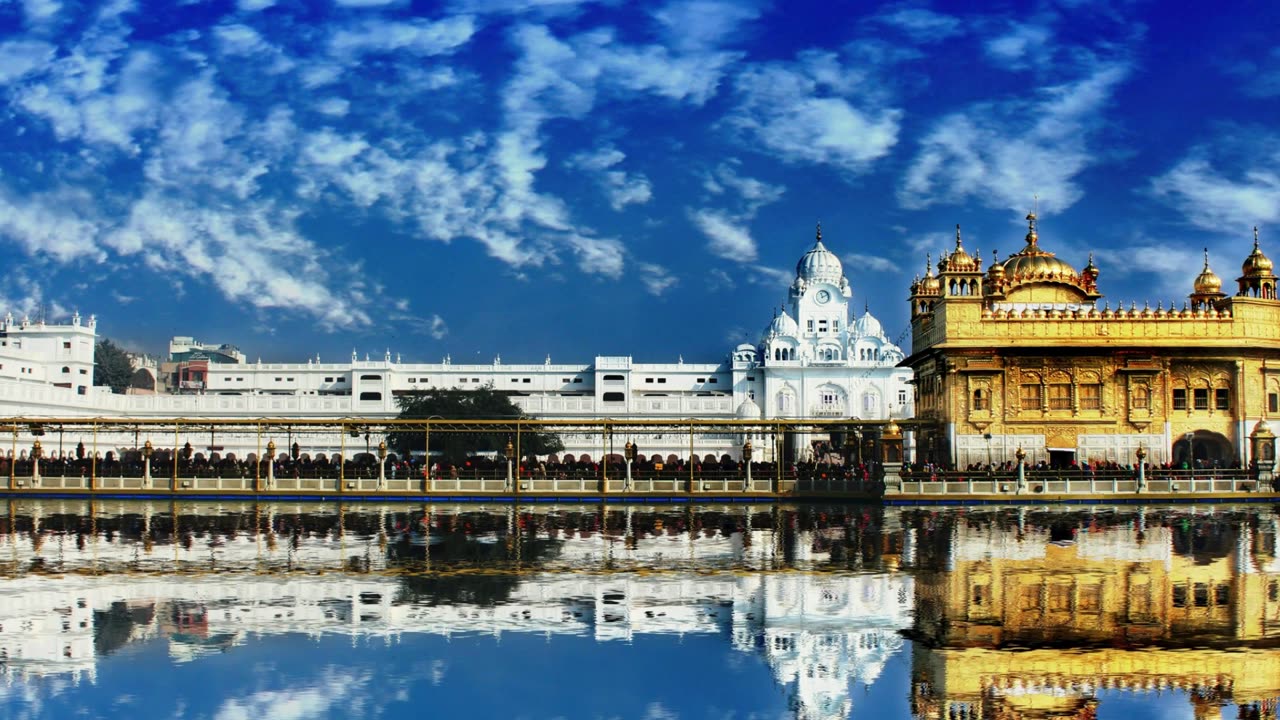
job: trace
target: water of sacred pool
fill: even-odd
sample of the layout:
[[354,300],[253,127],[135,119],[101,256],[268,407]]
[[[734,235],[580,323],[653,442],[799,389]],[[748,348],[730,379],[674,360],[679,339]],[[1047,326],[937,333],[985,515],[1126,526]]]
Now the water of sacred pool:
[[1273,507],[1213,507],[922,508],[748,504],[678,506],[224,503],[14,500],[0,514],[0,717],[253,718],[429,717],[447,714],[473,718],[932,718],[1275,718],[1280,684],[1280,516]]

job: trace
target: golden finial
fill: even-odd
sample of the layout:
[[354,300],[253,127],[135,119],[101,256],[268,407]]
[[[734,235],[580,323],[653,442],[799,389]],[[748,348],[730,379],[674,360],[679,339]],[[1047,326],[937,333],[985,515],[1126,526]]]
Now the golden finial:
[[1259,235],[1258,228],[1256,225],[1253,227],[1254,243],[1254,249],[1258,251],[1259,245]]
[[961,249],[962,245],[961,230],[960,224],[956,223],[956,231],[955,235],[956,239],[956,248],[957,250]]
[[931,253],[927,253],[926,277],[932,275],[932,264]]
[[1209,270],[1209,259],[1207,247],[1204,247],[1204,270]]
[[1026,236],[1026,240],[1029,245],[1034,245],[1038,239],[1037,226],[1037,213],[1033,211],[1026,216],[1026,220],[1028,221],[1028,232]]

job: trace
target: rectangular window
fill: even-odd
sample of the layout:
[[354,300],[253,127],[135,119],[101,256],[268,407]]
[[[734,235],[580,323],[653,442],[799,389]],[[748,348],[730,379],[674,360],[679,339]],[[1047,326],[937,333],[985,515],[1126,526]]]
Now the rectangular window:
[[1101,384],[1084,384],[1080,386],[1080,408],[1086,410],[1101,410]]
[[810,333],[814,332],[814,320],[811,319],[807,321],[807,331]]
[[71,342],[67,341],[63,341],[63,348],[66,349],[70,349],[71,347]]
[[705,378],[697,378],[696,382],[699,383],[703,383],[705,382]]
[[333,377],[325,377],[324,380],[325,383],[333,383],[334,381]]
[[1196,607],[1204,608],[1209,606],[1209,589],[1207,583],[1195,583],[1193,590],[1194,603]]
[[409,377],[407,380],[408,383],[416,384],[416,378]]
[[645,378],[645,383],[647,383],[651,384],[654,382],[654,378]]
[[660,384],[665,384],[667,380],[666,378],[658,378],[657,381]]
[[1280,412],[1280,394],[1276,393],[1270,393],[1268,396],[1268,411],[1272,413]]
[[521,382],[527,384],[531,383],[531,379],[529,378],[523,378]]
[[1230,593],[1229,586],[1225,584],[1219,584],[1215,586],[1215,593],[1214,604],[1218,607],[1227,607],[1230,603]]
[[974,585],[972,588],[973,605],[978,606],[986,605],[990,594],[990,585]]
[[1193,392],[1194,410],[1209,410],[1209,391],[1205,388],[1195,388]]
[[818,333],[827,333],[827,320],[818,320]]
[[1176,608],[1185,608],[1187,605],[1187,587],[1184,585],[1176,585],[1172,587],[1172,605]]
[[708,379],[708,384],[716,384],[718,383],[718,379],[714,377]]
[[1022,384],[1020,390],[1021,407],[1025,410],[1038,410],[1042,409],[1042,387],[1038,384]]
[[1071,385],[1067,383],[1055,383],[1048,386],[1049,410],[1068,410],[1072,408]]
[[1185,410],[1188,408],[1187,397],[1187,392],[1185,388],[1176,388],[1172,390],[1173,410]]
[[1223,388],[1215,389],[1215,410],[1230,410],[1230,393],[1229,389]]

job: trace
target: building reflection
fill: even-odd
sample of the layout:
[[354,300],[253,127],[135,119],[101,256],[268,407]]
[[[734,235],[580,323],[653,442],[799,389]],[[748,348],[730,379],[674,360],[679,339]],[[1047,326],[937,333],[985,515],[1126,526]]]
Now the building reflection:
[[903,649],[911,618],[914,579],[897,570],[900,529],[885,526],[879,509],[696,508],[600,510],[596,508],[516,509],[367,507],[361,508],[215,507],[136,504],[84,507],[72,504],[20,506],[0,529],[0,565],[9,577],[0,582],[0,649],[10,681],[57,674],[95,681],[97,658],[139,641],[164,640],[175,663],[233,649],[250,638],[286,633],[381,638],[392,643],[414,632],[439,635],[525,633],[589,636],[601,642],[626,642],[645,634],[707,635],[728,637],[735,651],[761,656],[787,694],[796,718],[846,718],[852,709],[851,682],[875,683],[889,658]]
[[1222,705],[1234,703],[1241,718],[1275,718],[1280,682],[1280,566],[1276,551],[1277,517],[1273,512],[1217,512],[1207,515],[1137,512],[1099,514],[1006,512],[913,516],[909,522],[910,546],[919,547],[912,649],[914,714],[922,718],[1092,718],[1107,690],[1185,691],[1197,717],[1217,717]]
[[590,637],[602,643],[625,643],[644,635],[723,636],[735,651],[761,658],[787,693],[794,716],[805,720],[848,717],[856,708],[851,686],[878,682],[891,658],[910,649],[912,714],[931,719],[1092,718],[1113,692],[1182,691],[1200,718],[1234,703],[1241,718],[1275,718],[1280,688],[1280,568],[1275,510],[1249,508],[936,511],[768,506],[602,508],[598,506],[512,507],[372,505],[219,504],[16,502],[0,520],[0,668],[11,683],[51,676],[94,681],[99,658],[140,642],[164,642],[174,663],[234,650],[251,638],[288,634],[374,638],[394,643],[414,634],[457,635],[520,633]]

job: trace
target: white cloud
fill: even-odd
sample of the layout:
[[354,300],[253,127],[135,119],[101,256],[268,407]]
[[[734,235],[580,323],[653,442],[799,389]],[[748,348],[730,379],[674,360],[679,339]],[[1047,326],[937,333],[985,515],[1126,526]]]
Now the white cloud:
[[[1204,145],[1193,149],[1169,171],[1153,180],[1151,186],[1153,193],[1160,199],[1181,212],[1191,223],[1207,230],[1242,229],[1254,224],[1272,224],[1280,222],[1280,171],[1276,170],[1280,157],[1280,136],[1263,135],[1246,141],[1239,138],[1226,138],[1219,147]],[[1248,149],[1229,147],[1236,144],[1248,145]]]
[[29,73],[46,65],[54,58],[57,48],[49,43],[37,40],[18,39],[0,43],[0,85],[13,83]]
[[354,694],[364,692],[371,679],[367,673],[359,674],[329,668],[325,672],[325,677],[313,686],[274,691],[268,690],[257,691],[243,698],[233,698],[224,702],[215,715],[215,720],[300,720],[328,715],[340,707],[350,711]]
[[640,262],[635,264],[640,273],[640,277],[647,291],[656,296],[661,296],[665,291],[678,284],[678,278],[670,273],[668,269],[660,265],[650,263]]
[[330,50],[335,56],[355,60],[364,54],[379,53],[406,52],[421,56],[432,56],[452,53],[469,42],[477,29],[474,18],[463,15],[435,21],[424,20],[398,21],[372,19],[346,27],[334,33],[329,44]]
[[62,8],[62,4],[56,0],[22,0],[23,10],[28,24],[32,26],[42,25],[56,16]]
[[988,39],[983,46],[988,58],[995,64],[1008,70],[1018,70],[1033,66],[1040,66],[1049,62],[1052,56],[1051,40],[1054,32],[1045,24],[1028,23],[1010,23],[1009,28],[1004,33]]
[[882,13],[874,17],[872,21],[899,29],[913,41],[922,44],[938,42],[963,34],[964,28],[959,18],[920,7],[899,7],[893,10]]
[[255,12],[263,10],[276,5],[276,0],[237,0],[237,8],[243,12]]
[[704,209],[691,212],[691,218],[694,223],[710,241],[708,248],[712,253],[729,260],[744,262],[754,261],[758,255],[756,243],[745,226],[739,221],[719,211]]
[[652,187],[647,177],[642,174],[629,174],[617,168],[627,156],[612,146],[607,145],[590,152],[578,154],[570,158],[569,165],[595,178],[608,198],[613,209],[619,211],[632,204],[646,204],[652,197]]
[[885,156],[897,142],[902,110],[884,106],[878,90],[851,68],[842,66],[835,54],[823,52],[806,52],[793,63],[770,63],[753,66],[740,74],[734,84],[740,102],[727,121],[749,141],[761,143],[764,148],[785,161],[829,165],[849,173],[865,173],[873,162]]
[[401,0],[334,0],[336,5],[344,7],[358,8],[379,7],[398,3]]
[[1092,65],[1088,73],[1078,80],[1038,90],[1032,98],[979,103],[939,119],[922,139],[920,149],[912,161],[898,194],[900,202],[908,208],[923,208],[940,202],[959,203],[975,199],[991,207],[1025,209],[1032,195],[1038,194],[1043,212],[1059,212],[1075,203],[1084,193],[1076,179],[1081,172],[1099,160],[1097,151],[1088,144],[1092,134],[1102,123],[1101,114],[1119,85],[1129,77],[1130,66],[1123,62],[1102,62]]
[[753,3],[716,0],[680,0],[666,4],[653,12],[653,16],[663,27],[669,45],[683,52],[697,52],[715,48],[733,38],[745,23],[758,19],[761,10]]
[[843,260],[847,267],[876,272],[899,272],[899,266],[888,258],[875,255],[856,253],[849,253],[844,256]]
[[1242,61],[1227,67],[1227,72],[1242,82],[1241,89],[1247,95],[1260,98],[1272,98],[1280,96],[1280,48],[1274,48],[1260,60],[1256,62],[1251,59]]

